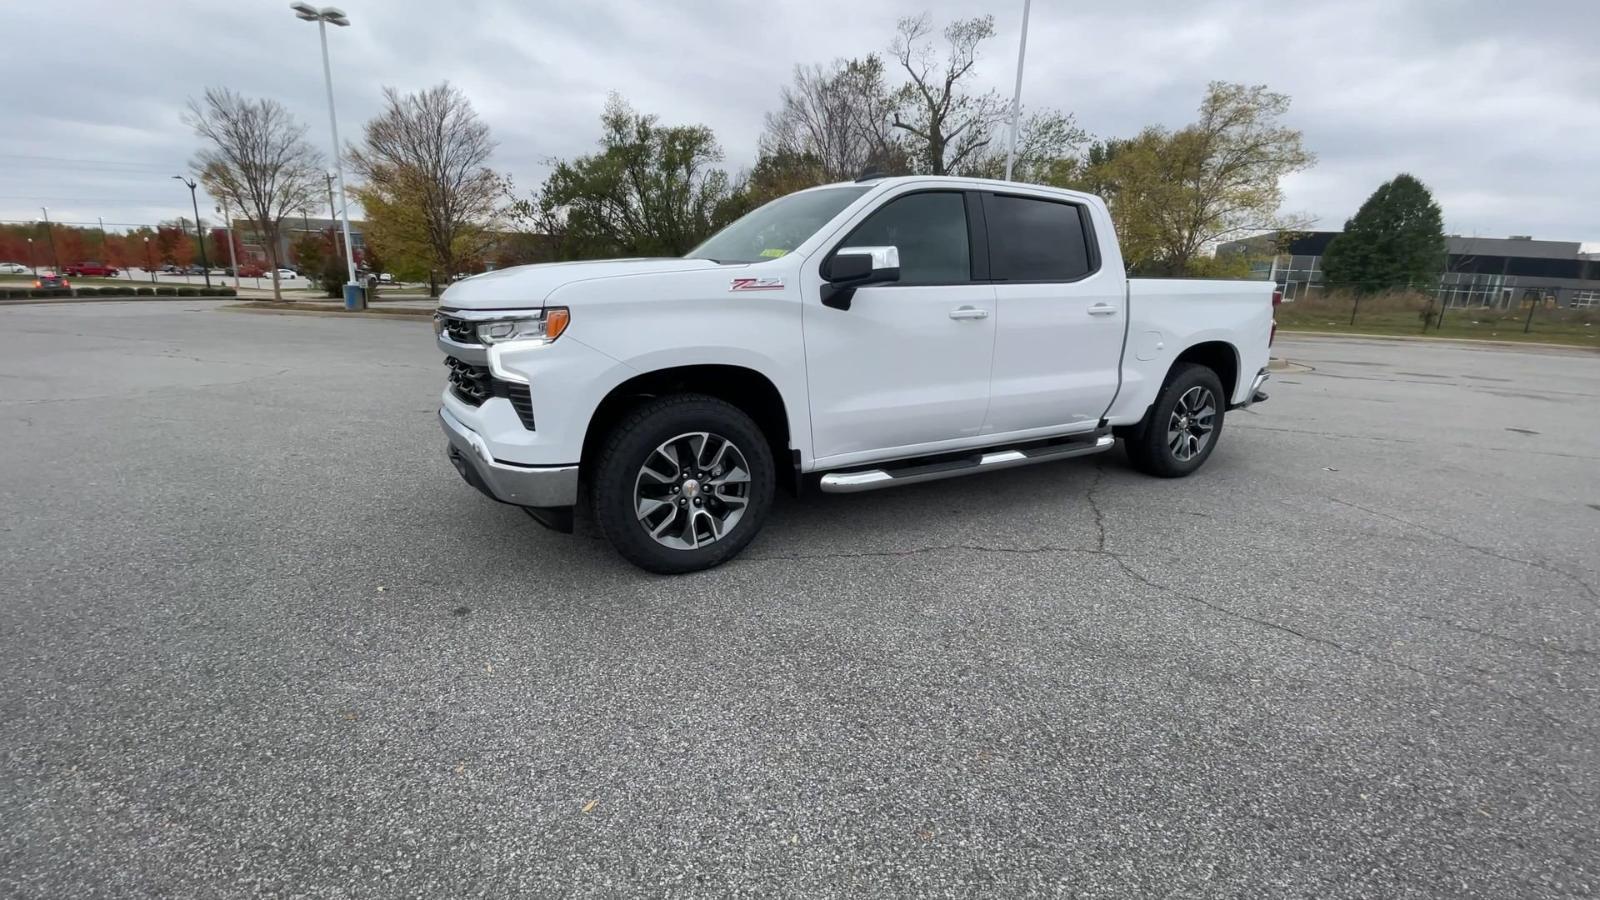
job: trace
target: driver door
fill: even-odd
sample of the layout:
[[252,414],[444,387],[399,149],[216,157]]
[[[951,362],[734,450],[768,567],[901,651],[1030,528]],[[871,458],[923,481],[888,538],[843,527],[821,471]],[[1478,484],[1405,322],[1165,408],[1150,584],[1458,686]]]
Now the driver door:
[[825,307],[814,284],[805,296],[804,327],[814,457],[820,465],[836,465],[937,451],[942,444],[978,435],[985,421],[995,338],[995,292],[982,270],[986,256],[975,251],[968,209],[978,201],[963,191],[913,191],[892,197],[872,211],[817,261],[822,264],[841,247],[895,246],[900,254],[900,279],[895,282],[859,287],[848,310]]

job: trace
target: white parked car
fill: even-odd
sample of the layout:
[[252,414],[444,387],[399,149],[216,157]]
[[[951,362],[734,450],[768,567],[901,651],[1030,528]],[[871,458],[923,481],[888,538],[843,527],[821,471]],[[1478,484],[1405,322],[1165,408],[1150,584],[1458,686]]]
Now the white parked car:
[[292,269],[284,268],[280,268],[276,271],[280,280],[296,279],[295,278],[299,277],[299,273]]
[[382,273],[378,275],[379,284],[392,284],[396,282],[392,274],[388,273]]
[[1099,453],[1121,439],[1134,467],[1159,477],[1189,476],[1215,451],[1227,411],[1263,400],[1273,322],[1271,281],[1129,280],[1105,204],[1093,195],[1029,185],[961,178],[903,177],[813,188],[773,201],[727,227],[684,257],[531,265],[490,272],[457,283],[444,292],[434,326],[449,372],[440,413],[450,461],[470,484],[496,500],[521,506],[546,525],[567,530],[584,480],[601,530],[624,557],[653,572],[686,572],[719,564],[737,554],[764,524],[777,485],[852,493]]
[[13,262],[0,263],[0,273],[9,274],[24,274],[30,272],[30,268],[21,264]]

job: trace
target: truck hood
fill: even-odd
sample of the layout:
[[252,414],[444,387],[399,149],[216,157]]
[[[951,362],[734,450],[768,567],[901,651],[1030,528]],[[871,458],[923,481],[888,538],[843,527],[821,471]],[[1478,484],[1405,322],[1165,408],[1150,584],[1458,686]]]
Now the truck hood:
[[468,278],[451,285],[441,296],[440,305],[447,308],[468,309],[517,309],[541,307],[552,292],[561,287],[582,281],[711,269],[719,265],[708,259],[663,258],[638,258],[525,265],[490,272]]

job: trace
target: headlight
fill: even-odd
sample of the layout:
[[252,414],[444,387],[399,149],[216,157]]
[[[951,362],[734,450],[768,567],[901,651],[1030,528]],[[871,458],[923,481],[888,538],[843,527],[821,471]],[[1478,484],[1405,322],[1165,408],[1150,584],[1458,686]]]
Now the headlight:
[[535,316],[505,318],[478,324],[477,331],[478,339],[485,344],[494,344],[518,341],[532,341],[549,344],[562,334],[570,322],[570,314],[567,308],[548,308]]

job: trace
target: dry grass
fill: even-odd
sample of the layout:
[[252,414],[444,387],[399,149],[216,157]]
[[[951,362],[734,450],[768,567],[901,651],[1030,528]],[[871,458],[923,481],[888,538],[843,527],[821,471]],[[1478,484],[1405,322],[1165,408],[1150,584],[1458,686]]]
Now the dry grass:
[[[1410,335],[1488,340],[1563,343],[1577,346],[1600,347],[1600,309],[1565,310],[1541,305],[1534,310],[1530,324],[1526,305],[1505,310],[1482,307],[1444,309],[1442,324],[1435,318],[1440,312],[1438,303],[1426,294],[1399,292],[1361,297],[1357,307],[1355,295],[1348,292],[1319,293],[1279,306],[1276,317],[1281,330],[1340,332],[1385,335]],[[1424,332],[1425,316],[1429,325]]]

